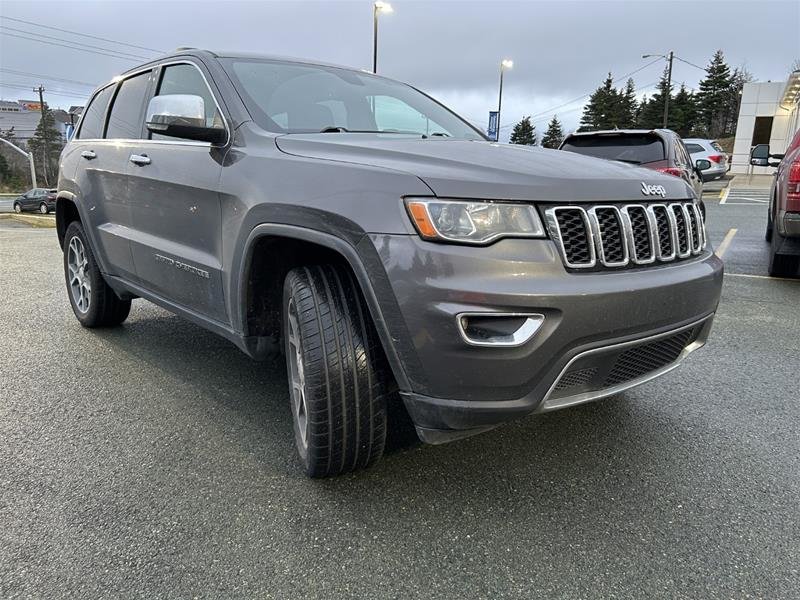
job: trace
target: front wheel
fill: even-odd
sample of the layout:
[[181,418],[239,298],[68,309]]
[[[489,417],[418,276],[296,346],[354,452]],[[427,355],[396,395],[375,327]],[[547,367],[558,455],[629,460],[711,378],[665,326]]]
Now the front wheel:
[[296,445],[307,474],[313,478],[336,475],[370,466],[381,457],[385,443],[387,424],[386,398],[392,379],[371,319],[359,290],[349,270],[337,266],[324,265],[296,268],[289,272],[285,280],[283,298],[284,342]]
[[121,299],[106,283],[94,257],[81,224],[73,220],[66,230],[64,241],[64,267],[68,296],[75,316],[84,327],[91,328],[118,325],[126,319],[130,311],[132,301]]
[[22,208],[21,204],[17,203],[15,203],[13,208],[14,208],[15,213],[19,214],[22,212]]
[[47,214],[49,213],[49,209],[46,203],[41,203],[39,209],[40,213],[43,214]]

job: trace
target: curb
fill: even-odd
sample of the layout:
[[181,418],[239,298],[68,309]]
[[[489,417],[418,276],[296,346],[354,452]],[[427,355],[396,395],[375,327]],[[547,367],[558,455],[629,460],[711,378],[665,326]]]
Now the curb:
[[36,228],[55,228],[56,226],[55,217],[47,216],[28,215],[12,213],[10,214],[0,214],[0,219],[8,219],[24,223]]

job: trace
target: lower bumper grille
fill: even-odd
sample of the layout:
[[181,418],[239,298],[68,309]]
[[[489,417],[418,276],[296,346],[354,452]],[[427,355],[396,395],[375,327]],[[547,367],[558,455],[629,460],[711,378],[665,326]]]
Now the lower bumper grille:
[[577,357],[570,362],[551,389],[543,406],[544,410],[583,401],[611,394],[636,384],[642,379],[668,368],[682,358],[702,333],[706,321],[654,338],[621,344],[589,351]]

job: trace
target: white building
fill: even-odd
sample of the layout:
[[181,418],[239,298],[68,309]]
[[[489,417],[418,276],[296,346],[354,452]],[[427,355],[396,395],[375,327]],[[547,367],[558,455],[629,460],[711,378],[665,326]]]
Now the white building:
[[[770,144],[770,153],[783,153],[800,127],[800,70],[792,72],[786,82],[748,83],[744,85],[734,144],[732,173],[750,173],[749,156],[751,148],[756,145],[765,143]],[[775,170],[770,167],[752,167],[752,174],[772,174]]]

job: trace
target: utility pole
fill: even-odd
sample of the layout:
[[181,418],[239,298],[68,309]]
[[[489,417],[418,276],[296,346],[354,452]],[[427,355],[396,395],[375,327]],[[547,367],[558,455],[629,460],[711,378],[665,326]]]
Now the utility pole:
[[674,55],[673,51],[670,51],[667,57],[668,62],[667,81],[667,86],[665,96],[664,105],[663,128],[667,129],[668,125],[668,119],[669,105],[671,85],[671,80],[673,61]]
[[40,84],[38,87],[33,89],[34,92],[38,92],[40,104],[41,123],[43,134],[43,156],[42,167],[45,184],[49,185],[48,163],[49,151],[49,141],[46,127],[46,123],[44,123],[45,115],[45,107],[43,97],[44,87]]

